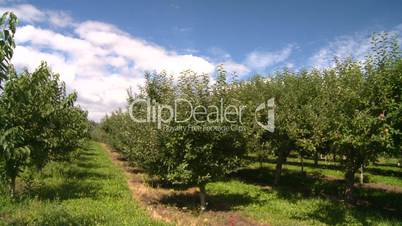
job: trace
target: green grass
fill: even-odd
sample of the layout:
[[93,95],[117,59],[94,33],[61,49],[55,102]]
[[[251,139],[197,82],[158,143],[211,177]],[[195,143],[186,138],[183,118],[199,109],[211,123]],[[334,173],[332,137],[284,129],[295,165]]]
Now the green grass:
[[91,142],[88,150],[81,151],[77,159],[70,162],[53,162],[46,166],[42,175],[35,178],[38,184],[29,190],[20,194],[18,200],[12,201],[3,194],[0,194],[0,224],[9,225],[165,225],[148,217],[144,210],[140,209],[133,199],[127,186],[126,179],[120,169],[116,168],[98,143]]
[[[396,160],[391,162],[395,162],[395,164],[390,165],[386,164],[384,160],[377,165],[370,165],[365,171],[365,175],[368,179],[370,183],[380,183],[402,187],[402,167],[396,167]],[[320,159],[318,167],[313,166],[313,160],[309,159],[304,159],[304,171],[308,173],[318,173],[326,176],[330,176],[340,178],[340,179],[344,177],[344,172],[340,169],[343,169],[338,164],[330,161],[326,162],[321,160]],[[295,172],[299,172],[301,168],[299,159],[295,158],[288,158],[283,168],[287,170]],[[275,167],[275,161],[272,159],[263,163],[263,167]],[[261,164],[255,162],[251,164],[250,163],[250,167],[257,167]]]
[[[341,180],[326,180],[322,178],[322,174],[342,177],[342,172],[335,169],[325,169],[321,163],[321,168],[316,168],[309,166],[304,169],[312,174],[301,174],[299,166],[295,165],[291,161],[285,165],[285,169],[281,178],[281,185],[277,187],[272,187],[274,170],[274,163],[264,163],[264,167],[260,168],[254,164],[240,169],[232,174],[225,180],[206,184],[208,209],[214,211],[239,211],[249,217],[270,225],[402,225],[402,194],[366,188],[356,188],[355,192],[356,198],[360,201],[355,205],[346,204],[342,199],[345,186]],[[186,206],[196,214],[198,210],[198,197],[193,195],[182,195],[171,196],[163,203],[181,208]],[[401,183],[402,178],[397,178],[397,169],[394,176],[383,176],[387,178],[393,178],[395,184]]]
[[[326,165],[322,160],[317,168],[313,167],[312,160],[305,160],[305,169],[307,175],[300,173],[300,167],[296,158],[290,158],[285,166],[281,182],[281,186],[272,188],[274,163],[268,161],[264,163],[262,168],[258,168],[258,163],[254,163],[247,167],[240,169],[225,180],[207,184],[208,202],[208,209],[212,211],[238,211],[244,215],[261,222],[273,225],[402,225],[402,194],[387,192],[371,189],[357,188],[355,193],[363,203],[358,205],[345,204],[341,199],[344,186],[341,181],[331,181],[323,180],[320,175],[327,175],[341,178],[343,174],[337,165],[332,164]],[[54,162],[47,165],[42,174],[35,177],[33,181],[34,186],[27,190],[19,187],[20,194],[17,200],[13,201],[0,191],[0,225],[160,225],[164,224],[151,219],[136,203],[132,198],[126,182],[126,178],[119,168],[114,165],[98,143],[91,142],[89,150],[81,150],[77,159],[70,162]],[[370,166],[366,171],[370,181],[402,186],[401,168],[385,163],[381,165]],[[187,206],[198,214],[198,196],[182,197],[171,197],[163,202],[168,205]]]
[[[260,186],[254,185],[237,180],[232,180],[225,182],[208,183],[207,190],[211,197],[210,202],[225,201],[223,202],[231,203],[231,207],[242,212],[248,216],[263,222],[273,225],[402,225],[402,222],[400,218],[388,216],[380,211],[374,209],[368,209],[353,207],[349,207],[342,202],[316,197],[306,196],[302,193],[288,190],[286,188],[272,189],[265,189]],[[235,197],[243,197],[240,199]]]
[[[358,205],[345,204],[341,199],[344,186],[338,181],[326,181],[318,177],[307,176],[297,172],[285,171],[279,187],[272,187],[273,169],[269,168],[244,168],[231,175],[231,179],[207,184],[206,188],[207,194],[208,209],[212,211],[237,211],[250,218],[271,225],[343,225],[402,225],[402,204],[402,194],[389,193],[382,191],[358,188],[355,193],[363,203]],[[198,197],[193,195],[185,195],[181,194],[176,196],[170,196],[168,200],[164,200],[166,204],[181,208],[185,206],[192,210],[194,214],[198,214]]]

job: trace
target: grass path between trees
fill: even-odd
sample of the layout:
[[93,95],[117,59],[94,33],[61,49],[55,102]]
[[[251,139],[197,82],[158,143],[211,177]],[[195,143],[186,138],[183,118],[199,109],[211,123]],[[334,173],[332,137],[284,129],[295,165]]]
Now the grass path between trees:
[[[202,213],[199,212],[198,188],[190,188],[186,189],[180,188],[172,189],[161,184],[157,181],[152,181],[147,174],[136,168],[129,166],[125,160],[121,158],[121,155],[105,144],[101,144],[103,148],[117,166],[124,171],[130,189],[134,198],[140,206],[147,210],[150,215],[156,219],[182,226],[195,225],[209,226],[232,225],[246,225],[261,226],[270,225],[253,219],[251,216],[247,216],[241,212],[234,209],[227,209],[222,205],[218,205],[217,208],[212,208]],[[218,203],[223,204],[227,201],[231,202],[231,200],[219,200]]]
[[282,185],[278,187],[272,187],[273,168],[255,168],[251,166],[241,169],[219,182],[208,183],[206,187],[207,193],[208,210],[200,215],[199,211],[198,190],[194,188],[183,189],[178,187],[174,189],[151,179],[139,169],[128,166],[126,161],[119,156],[121,155],[103,144],[103,146],[115,163],[124,170],[134,197],[141,206],[146,209],[155,218],[168,222],[173,222],[179,225],[322,225],[402,225],[402,218],[398,214],[401,209],[402,194],[374,189],[358,188],[356,192],[362,197],[361,203],[353,206],[345,203],[339,198],[342,185],[337,181],[330,181],[310,175],[303,175],[293,171],[284,171]]
[[18,200],[10,200],[4,193],[0,193],[0,225],[165,225],[165,223],[152,219],[147,215],[146,211],[140,208],[132,198],[126,179],[121,170],[114,165],[98,143],[90,142],[88,150],[80,150],[78,158],[70,162],[53,162],[48,165],[40,176],[36,175],[32,182],[31,189],[23,188],[20,180],[18,190],[20,194]]
[[[206,188],[207,192],[208,210],[201,214],[199,213],[198,190],[193,188],[183,189],[173,189],[151,179],[142,171],[127,165],[117,152],[100,143],[90,142],[88,150],[80,150],[77,158],[70,162],[53,162],[47,165],[42,174],[25,181],[18,180],[18,200],[11,200],[1,190],[0,195],[0,225],[164,225],[168,224],[187,225],[402,225],[402,217],[399,213],[402,209],[402,194],[398,192],[391,192],[378,189],[357,188],[357,192],[361,198],[361,204],[353,206],[345,203],[338,197],[343,185],[336,181],[328,181],[309,173],[304,175],[290,168],[284,171],[283,179],[280,187],[272,187],[273,167],[266,165],[262,168],[252,166],[240,169],[222,181],[207,184]],[[395,177],[392,184],[397,185],[402,179]]]

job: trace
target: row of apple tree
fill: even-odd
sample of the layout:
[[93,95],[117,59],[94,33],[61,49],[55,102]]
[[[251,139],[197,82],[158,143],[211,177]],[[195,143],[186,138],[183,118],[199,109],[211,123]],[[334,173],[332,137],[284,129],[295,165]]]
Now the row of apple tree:
[[[361,168],[377,160],[379,156],[401,156],[402,108],[402,58],[396,37],[385,33],[373,34],[371,50],[364,59],[359,61],[351,58],[334,60],[334,65],[324,69],[307,69],[296,71],[284,69],[267,76],[255,76],[250,79],[238,79],[234,76],[229,76],[221,65],[213,76],[186,71],[178,75],[169,75],[165,73],[145,73],[146,82],[137,93],[129,92],[127,109],[118,111],[104,118],[93,132],[96,137],[108,143],[123,154],[132,164],[142,168],[150,174],[172,183],[199,187],[201,207],[205,209],[205,183],[218,180],[241,166],[245,157],[250,155],[261,156],[270,151],[276,156],[276,165],[273,184],[278,186],[281,177],[282,167],[289,155],[296,153],[302,157],[310,157],[317,160],[318,155],[333,156],[335,160],[339,161],[345,174],[345,198],[353,201],[353,186],[355,182],[355,173]],[[271,107],[267,101],[271,99]]]
[[32,73],[25,70],[20,73],[16,72],[11,62],[15,46],[14,37],[16,30],[17,18],[13,13],[7,12],[0,18],[0,140],[0,178],[2,185],[7,183],[11,196],[15,195],[16,180],[23,171],[27,171],[33,173],[41,170],[49,161],[53,161],[66,159],[71,153],[84,145],[84,141],[88,134],[88,128],[87,113],[75,104],[77,97],[76,93],[67,94],[65,85],[60,79],[58,74],[53,73],[46,63],[43,63]]

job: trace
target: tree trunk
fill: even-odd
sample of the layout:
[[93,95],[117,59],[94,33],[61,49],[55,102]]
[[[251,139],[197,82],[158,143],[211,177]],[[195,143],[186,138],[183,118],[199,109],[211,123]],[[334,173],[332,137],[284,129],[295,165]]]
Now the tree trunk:
[[282,170],[282,166],[286,159],[286,154],[282,151],[280,151],[278,156],[276,166],[274,180],[274,184],[275,186],[279,185],[279,183],[281,175]]
[[361,164],[360,171],[360,184],[363,184],[364,182],[364,166],[365,165]]
[[205,184],[203,184],[199,186],[199,190],[200,190],[199,194],[200,200],[200,208],[202,213],[206,208],[206,197]]
[[314,166],[317,167],[318,167],[318,162],[319,156],[318,152],[315,152],[314,157]]
[[15,197],[16,189],[16,176],[15,178],[14,176],[10,178],[9,190],[10,192],[11,197],[13,198]]
[[304,173],[304,165],[303,156],[304,155],[300,154],[301,168],[301,173]]
[[346,182],[345,197],[346,201],[351,202],[353,202],[354,199],[353,194],[354,182],[355,176],[354,178],[355,170],[353,160],[350,156],[349,157],[346,164],[345,181]]

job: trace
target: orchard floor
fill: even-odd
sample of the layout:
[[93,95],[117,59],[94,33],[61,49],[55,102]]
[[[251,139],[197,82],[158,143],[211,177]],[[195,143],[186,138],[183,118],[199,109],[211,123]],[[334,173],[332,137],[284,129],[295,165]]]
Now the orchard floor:
[[17,200],[11,200],[0,190],[0,225],[145,225],[165,225],[167,224],[153,219],[133,200],[125,178],[121,170],[115,166],[99,144],[90,142],[88,150],[83,150],[78,153],[78,158],[70,162],[54,162],[47,165],[41,175],[36,175],[31,184],[29,189],[22,187],[21,179],[17,182],[19,194]]
[[[167,187],[158,186],[158,182],[152,183],[147,175],[140,170],[129,166],[126,161],[120,157],[119,153],[114,151],[106,145],[102,144],[103,148],[107,152],[114,163],[125,172],[129,187],[132,192],[133,196],[140,205],[154,218],[162,221],[184,226],[195,225],[269,225],[257,221],[245,215],[238,211],[224,208],[211,209],[200,214],[198,210],[198,190],[194,188],[190,188],[186,190],[174,189]],[[221,200],[216,203],[221,203],[227,200]],[[232,199],[238,197],[231,197]]]
[[174,189],[151,179],[141,171],[131,167],[115,152],[103,144],[91,142],[88,150],[81,151],[78,159],[67,163],[52,163],[47,166],[43,174],[34,178],[29,189],[19,187],[19,199],[12,201],[0,192],[0,225],[163,225],[167,224],[188,225],[402,225],[402,169],[389,165],[373,166],[366,170],[370,184],[356,187],[357,203],[353,205],[347,204],[342,200],[343,183],[340,169],[336,166],[322,162],[315,168],[310,160],[305,160],[304,174],[300,173],[299,160],[290,158],[285,167],[280,187],[272,187],[272,177],[274,166],[272,161],[264,161],[261,166],[251,159],[249,167],[240,169],[225,180],[208,184],[206,188],[208,195],[208,211],[199,214],[197,189]]
[[[296,162],[289,161],[285,168],[280,187],[272,188],[273,164],[268,161],[257,167],[253,164],[234,173],[224,181],[209,183],[206,188],[208,195],[208,210],[200,214],[198,210],[198,192],[196,188],[183,189],[170,187],[154,181],[141,171],[131,167],[122,159],[118,153],[103,145],[115,164],[125,171],[129,186],[137,202],[155,218],[180,225],[402,225],[402,188],[397,185],[402,182],[399,172],[399,168],[385,167],[387,171],[383,172],[386,181],[391,181],[391,184],[373,183],[360,187],[356,186],[357,202],[354,206],[342,201],[343,182],[331,170],[337,169],[328,169],[332,174],[322,170],[328,168],[320,164],[316,171],[312,170],[313,166],[311,164],[304,167],[306,174],[301,174]],[[382,181],[378,175],[375,180]]]

